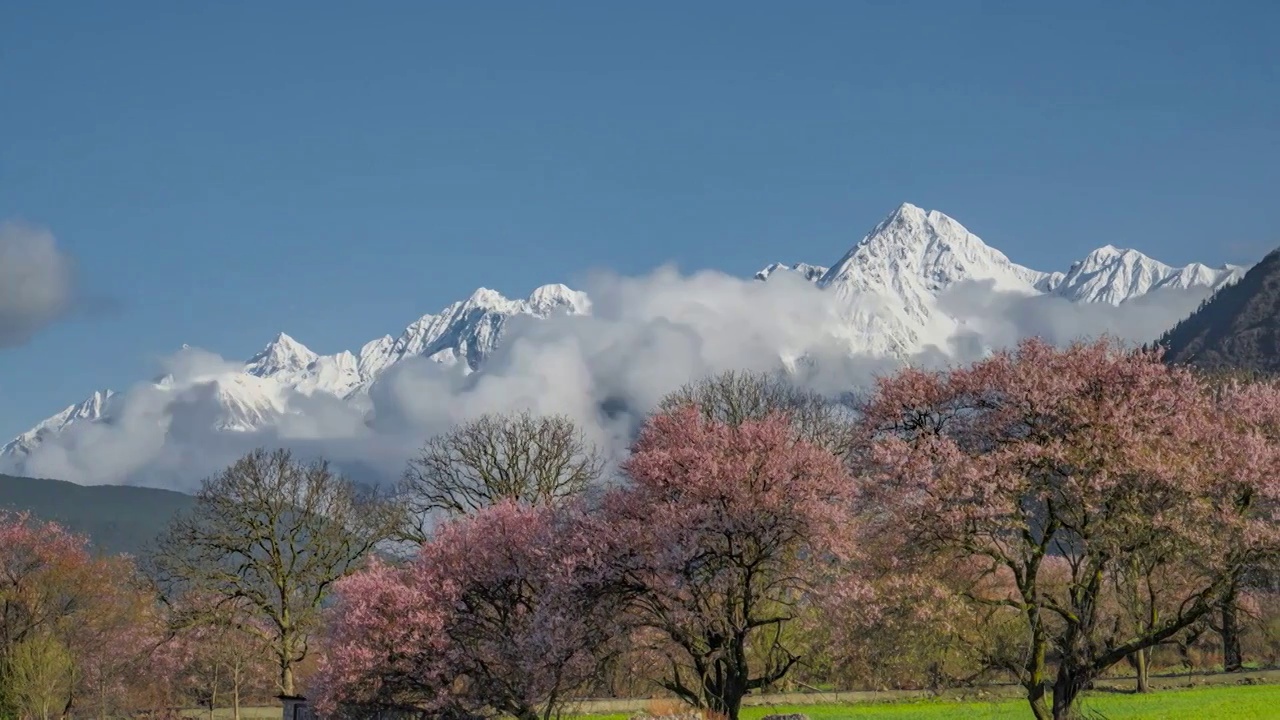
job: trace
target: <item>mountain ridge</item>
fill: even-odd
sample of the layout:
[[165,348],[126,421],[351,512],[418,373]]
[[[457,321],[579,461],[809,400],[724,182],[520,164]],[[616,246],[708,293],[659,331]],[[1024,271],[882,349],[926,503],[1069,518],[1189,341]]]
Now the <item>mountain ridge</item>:
[[[943,347],[962,324],[938,300],[943,291],[965,282],[989,283],[995,291],[1028,297],[1051,294],[1074,303],[1120,305],[1164,287],[1221,287],[1237,280],[1243,269],[1231,265],[1216,270],[1197,263],[1180,268],[1165,265],[1138,252],[1105,244],[1063,272],[1045,272],[1018,265],[946,214],[904,203],[879,222],[832,265],[772,263],[755,274],[756,281],[772,283],[784,275],[800,278],[829,293],[851,355],[904,358],[927,347]],[[556,314],[591,315],[591,301],[585,293],[556,282],[538,287],[525,298],[513,299],[481,286],[468,297],[411,322],[398,336],[387,335],[368,341],[357,352],[345,351],[322,356],[283,331],[240,366],[222,368],[179,387],[170,376],[151,384],[169,407],[194,406],[207,399],[219,410],[185,420],[165,432],[200,433],[202,423],[219,432],[241,432],[268,426],[300,411],[291,406],[290,395],[332,397],[359,405],[386,371],[409,358],[422,358],[470,373],[479,370],[498,345],[510,321],[521,316],[544,319]],[[46,440],[79,424],[111,421],[119,395],[104,389],[44,420],[0,449],[0,467],[24,475],[23,459]]]

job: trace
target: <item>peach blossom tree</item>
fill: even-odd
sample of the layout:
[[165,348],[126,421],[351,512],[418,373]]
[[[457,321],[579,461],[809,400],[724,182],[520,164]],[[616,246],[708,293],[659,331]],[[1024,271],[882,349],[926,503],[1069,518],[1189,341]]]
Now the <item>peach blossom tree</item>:
[[736,720],[744,696],[778,683],[801,658],[787,642],[786,628],[810,605],[813,595],[845,571],[851,557],[849,501],[850,477],[837,457],[821,446],[799,439],[789,416],[781,412],[732,424],[711,419],[692,404],[657,413],[648,420],[623,467],[630,482],[607,495],[591,532],[611,564],[612,579],[626,598],[624,618],[633,630],[659,639],[670,664],[659,684],[683,700]]
[[454,717],[496,714],[527,720],[550,717],[570,694],[594,673],[598,657],[613,636],[614,614],[604,593],[600,558],[576,531],[581,522],[574,509],[535,507],[504,501],[469,516],[446,522],[409,565],[400,568],[378,561],[338,584],[321,672],[319,707],[328,712],[414,711]]
[[[1186,629],[1215,609],[1240,569],[1273,554],[1280,544],[1274,501],[1280,491],[1280,454],[1277,443],[1227,404],[1214,401],[1204,383],[1189,370],[1164,365],[1156,352],[1127,350],[1105,340],[1058,349],[1038,340],[1029,340],[970,366],[937,373],[910,368],[880,381],[865,406],[859,436],[862,501],[885,537],[897,535],[901,556],[983,563],[990,574],[1003,573],[1013,582],[994,594],[977,585],[955,589],[970,604],[1009,608],[1021,617],[1023,649],[1015,669],[1037,719],[1069,717],[1079,692],[1107,668]],[[1177,577],[1177,581],[1144,584],[1157,611],[1140,623],[1115,623],[1112,579],[1139,557],[1147,576]]]

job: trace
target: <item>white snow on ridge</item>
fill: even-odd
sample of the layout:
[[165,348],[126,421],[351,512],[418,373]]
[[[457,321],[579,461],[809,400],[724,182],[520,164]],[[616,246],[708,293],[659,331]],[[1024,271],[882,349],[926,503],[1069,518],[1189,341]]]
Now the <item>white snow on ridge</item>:
[[[942,349],[963,326],[938,297],[959,283],[977,282],[1016,296],[1054,295],[1074,303],[1116,306],[1161,288],[1215,288],[1242,277],[1245,268],[1226,266],[1215,269],[1198,263],[1176,269],[1136,252],[1106,244],[1063,272],[1042,272],[1016,264],[947,215],[905,203],[877,225],[830,267],[800,263],[789,265],[774,262],[754,275],[765,283],[783,275],[801,278],[828,292],[839,322],[832,332],[851,355],[904,358],[931,346]],[[479,370],[494,351],[513,317],[591,314],[591,303],[586,294],[557,283],[536,288],[526,299],[510,299],[486,287],[410,324],[397,336],[387,335],[370,341],[357,351],[320,355],[283,332],[242,365],[219,366],[175,381],[172,375],[150,384],[163,403],[164,431],[174,437],[198,438],[211,431],[244,432],[270,427],[300,413],[296,396],[321,396],[366,408],[371,386],[390,368],[408,358],[422,357],[447,365],[463,364],[465,371]],[[76,424],[112,420],[114,393],[101,390],[36,425],[0,449],[0,467],[22,474],[22,461],[41,443]]]
[[1106,245],[1092,252],[1080,261],[1072,265],[1052,290],[1058,294],[1074,301],[1102,302],[1114,305],[1161,288],[1216,287],[1224,283],[1233,282],[1243,275],[1244,269],[1237,266],[1226,265],[1216,270],[1197,262],[1177,269],[1148,257],[1135,250]]

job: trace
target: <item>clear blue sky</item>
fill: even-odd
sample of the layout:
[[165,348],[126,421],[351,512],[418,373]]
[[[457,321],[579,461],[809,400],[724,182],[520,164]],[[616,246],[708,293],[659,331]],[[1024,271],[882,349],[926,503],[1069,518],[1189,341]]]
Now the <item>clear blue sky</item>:
[[120,2],[8,3],[0,20],[0,217],[47,225],[80,266],[87,294],[111,301],[109,310],[55,325],[25,346],[0,351],[0,434],[5,438],[98,387],[124,387],[153,371],[153,360],[186,342],[243,359],[283,329],[322,353],[357,346],[485,285],[511,295],[601,267],[638,274],[665,262],[745,274],[772,260],[829,263],[901,200],[946,211],[1022,264],[1055,270],[1105,242],[1133,246],[1170,263],[1251,261],[1280,242],[1275,221],[1280,174],[1280,4],[1272,2],[579,2]]

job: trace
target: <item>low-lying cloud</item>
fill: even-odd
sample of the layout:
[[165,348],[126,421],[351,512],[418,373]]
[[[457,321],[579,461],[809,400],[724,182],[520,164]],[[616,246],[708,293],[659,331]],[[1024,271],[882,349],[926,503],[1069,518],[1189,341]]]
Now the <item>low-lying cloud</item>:
[[[188,348],[165,362],[166,388],[145,382],[111,398],[110,422],[78,423],[42,443],[18,468],[23,474],[89,483],[134,483],[188,490],[253,447],[289,446],[302,456],[323,455],[352,476],[377,482],[395,478],[423,439],[484,413],[518,410],[567,414],[579,421],[592,441],[614,454],[623,451],[646,414],[669,392],[688,381],[728,369],[767,370],[788,366],[801,384],[828,394],[863,388],[876,374],[892,370],[899,362],[852,352],[843,315],[829,294],[798,277],[780,276],[764,283],[709,271],[686,276],[666,267],[645,277],[596,276],[584,288],[592,299],[591,315],[512,319],[500,344],[479,373],[419,358],[406,360],[388,369],[364,395],[348,401],[320,393],[309,396],[233,372],[242,366],[207,352]],[[944,294],[940,305],[965,324],[945,354],[934,350],[912,359],[917,365],[977,357],[987,348],[1006,346],[1028,335],[1040,335],[1059,343],[1107,332],[1126,340],[1146,341],[1192,310],[1206,292],[1171,291],[1125,306],[1083,306],[1052,298],[1023,298],[971,283]],[[253,431],[210,430],[227,420],[225,408],[239,404],[277,417],[266,429]]]
[[8,220],[0,224],[0,349],[25,344],[38,332],[64,316],[71,308],[74,288],[72,262],[58,247],[54,237],[48,230]]
[[1162,333],[1192,313],[1212,292],[1207,288],[1160,288],[1114,306],[1104,303],[1073,302],[1056,295],[1029,296],[994,290],[990,282],[966,281],[951,287],[939,295],[939,306],[962,323],[962,329],[951,338],[948,349],[957,360],[968,361],[976,359],[990,348],[1007,347],[1026,337],[1040,337],[1056,345],[1064,345],[1081,338],[1093,338],[1105,334],[1124,343],[1139,344],[1155,340]]

